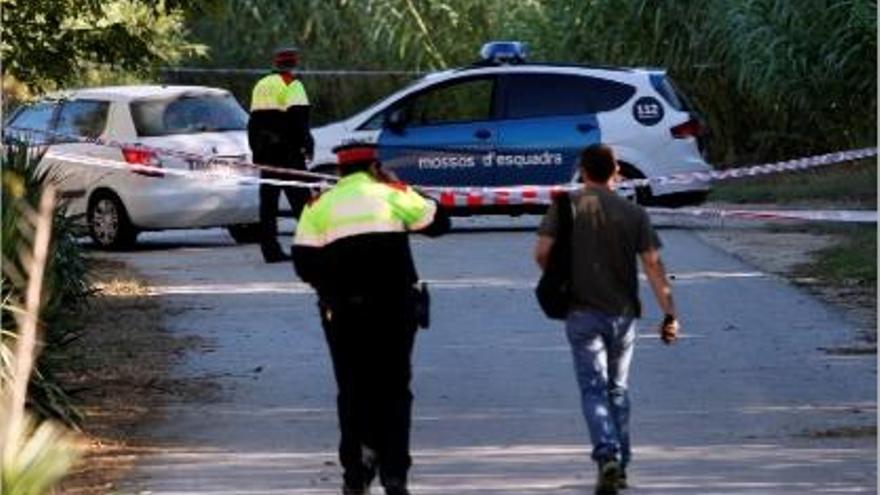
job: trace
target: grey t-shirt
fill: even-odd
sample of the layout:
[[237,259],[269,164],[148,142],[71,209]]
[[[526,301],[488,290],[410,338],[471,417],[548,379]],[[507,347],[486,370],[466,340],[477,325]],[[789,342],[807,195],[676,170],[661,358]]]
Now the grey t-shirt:
[[[608,190],[588,187],[570,194],[574,211],[572,242],[572,307],[576,309],[595,309],[610,315],[641,317],[637,275],[638,271],[637,254],[661,247],[661,241],[652,227],[647,212],[641,207]],[[556,202],[545,215],[537,234],[555,238],[558,230],[558,208]]]

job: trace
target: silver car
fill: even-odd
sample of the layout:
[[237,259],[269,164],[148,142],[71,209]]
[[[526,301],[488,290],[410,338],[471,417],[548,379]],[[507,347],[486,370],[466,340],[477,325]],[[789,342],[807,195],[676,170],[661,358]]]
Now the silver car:
[[[18,139],[47,149],[41,165],[57,183],[68,203],[67,214],[83,219],[94,242],[101,248],[116,249],[131,246],[140,231],[225,226],[238,242],[253,241],[257,234],[258,208],[258,184],[240,178],[257,176],[256,169],[238,163],[251,161],[246,130],[248,114],[227,90],[193,86],[119,86],[82,89],[51,95],[35,103],[18,109],[5,123],[4,140]],[[103,143],[115,142],[113,146],[83,142],[81,138],[96,138]],[[174,174],[179,171],[211,173],[207,174]]]

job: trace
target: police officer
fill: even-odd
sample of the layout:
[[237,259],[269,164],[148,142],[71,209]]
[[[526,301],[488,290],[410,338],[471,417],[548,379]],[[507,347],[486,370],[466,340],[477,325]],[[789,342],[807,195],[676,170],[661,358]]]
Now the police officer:
[[[251,113],[248,125],[248,135],[254,163],[276,167],[303,170],[306,162],[313,154],[314,143],[309,128],[310,105],[304,86],[293,71],[298,65],[299,54],[295,47],[276,49],[273,58],[274,72],[259,80],[253,90],[251,102]],[[284,192],[292,208],[294,217],[298,218],[309,195],[308,189],[260,184],[260,243],[264,260],[268,263],[290,260],[290,256],[281,250],[277,237],[277,218],[280,192]],[[278,179],[291,179],[291,176],[265,170],[260,173],[263,178]]]
[[417,324],[417,298],[413,288],[418,279],[408,240],[410,231],[439,236],[449,228],[449,219],[434,201],[426,198],[382,169],[374,145],[350,144],[336,149],[340,179],[334,187],[321,195],[305,208],[298,224],[293,246],[294,267],[300,278],[314,287],[318,294],[321,317],[334,368],[338,388],[337,409],[341,435],[339,450],[344,482],[342,493],[348,495],[366,494],[377,469],[387,495],[407,494],[407,474],[411,464],[409,447],[412,395],[409,388],[411,376],[411,356]]

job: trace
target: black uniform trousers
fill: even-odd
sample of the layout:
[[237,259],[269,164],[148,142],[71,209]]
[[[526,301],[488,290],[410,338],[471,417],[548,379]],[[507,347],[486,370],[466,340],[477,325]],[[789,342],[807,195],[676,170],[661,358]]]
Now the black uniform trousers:
[[[390,479],[405,481],[411,462],[409,450],[412,401],[413,397],[409,387],[411,379],[411,358],[416,330],[416,324],[411,300],[384,303],[357,301],[321,306],[322,321],[333,364],[338,389],[337,408],[341,436],[339,448],[340,461],[344,469],[344,480],[348,486],[357,487],[369,481],[371,468],[377,467],[383,484]],[[377,456],[377,466],[365,466],[364,447],[371,449]]]
[[[282,193],[286,196],[291,207],[294,218],[298,219],[303,209],[311,197],[310,189],[299,187],[270,185],[261,183],[259,189],[260,243],[264,256],[276,256],[282,253],[278,237],[278,227],[277,218],[279,214],[279,200]],[[303,178],[295,176],[262,171],[261,178],[284,180],[303,180]]]

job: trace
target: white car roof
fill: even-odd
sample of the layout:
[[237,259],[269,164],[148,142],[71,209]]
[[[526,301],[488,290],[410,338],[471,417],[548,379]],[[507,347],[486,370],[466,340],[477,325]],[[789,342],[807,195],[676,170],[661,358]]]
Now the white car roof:
[[65,90],[50,94],[49,98],[59,99],[63,98],[72,99],[86,99],[90,98],[124,102],[147,98],[160,98],[171,97],[186,93],[197,93],[222,95],[230,93],[227,90],[203,86],[159,85],[130,85],[128,86],[111,86]]
[[567,74],[596,76],[617,81],[633,83],[650,74],[664,72],[664,69],[591,65],[532,63],[499,65],[477,65],[447,70],[435,73],[428,74],[420,81],[431,82],[459,76],[486,74],[541,73]]
[[378,109],[383,108],[405,96],[418,91],[427,86],[453,78],[487,74],[538,73],[550,73],[594,76],[625,83],[637,85],[647,83],[647,76],[656,73],[664,73],[666,69],[645,67],[626,67],[591,65],[538,63],[523,63],[525,64],[477,65],[467,66],[428,73],[422,77],[413,81],[408,85],[381,99],[358,113],[347,118],[343,121],[360,123],[374,114]]

